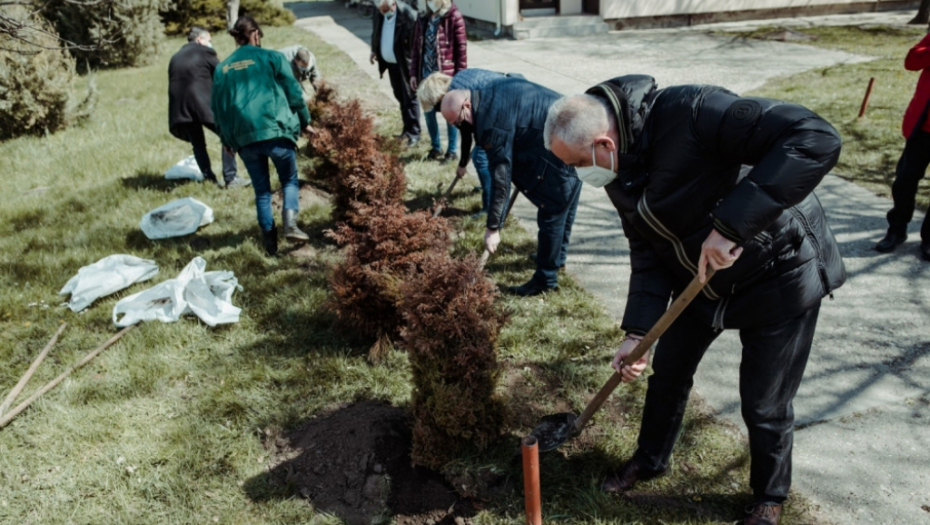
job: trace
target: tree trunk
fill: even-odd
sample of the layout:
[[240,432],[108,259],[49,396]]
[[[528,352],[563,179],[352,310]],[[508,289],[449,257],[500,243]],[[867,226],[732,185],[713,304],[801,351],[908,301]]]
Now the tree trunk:
[[921,25],[930,23],[930,0],[921,0],[916,16],[912,20],[908,22],[908,24],[915,25]]

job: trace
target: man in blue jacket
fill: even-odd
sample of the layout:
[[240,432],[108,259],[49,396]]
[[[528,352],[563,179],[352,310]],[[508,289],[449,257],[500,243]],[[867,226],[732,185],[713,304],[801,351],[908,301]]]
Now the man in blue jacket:
[[519,78],[505,78],[479,90],[454,90],[444,95],[441,107],[443,117],[453,125],[473,129],[476,143],[486,151],[492,182],[484,242],[489,252],[494,253],[500,241],[499,229],[503,226],[511,183],[537,207],[538,240],[536,264],[537,268],[530,281],[520,286],[511,286],[508,291],[520,296],[531,296],[558,289],[558,270],[565,264],[571,231],[581,191],[581,181],[576,177],[574,168],[565,164],[545,148],[542,133],[549,107],[561,96],[547,88]]

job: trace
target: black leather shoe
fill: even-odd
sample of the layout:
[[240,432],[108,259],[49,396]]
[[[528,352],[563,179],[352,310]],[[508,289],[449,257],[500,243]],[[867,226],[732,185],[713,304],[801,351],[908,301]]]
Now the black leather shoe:
[[515,295],[523,297],[535,296],[547,292],[557,292],[559,288],[557,285],[553,287],[538,284],[535,280],[531,280],[523,285],[507,287],[508,292]]
[[930,262],[930,241],[921,243],[920,248],[920,252],[923,259]]
[[906,233],[896,232],[889,230],[886,234],[884,238],[875,245],[874,249],[879,252],[884,253],[888,253],[893,251],[906,240],[907,236]]
[[637,482],[650,480],[661,476],[665,474],[667,469],[654,473],[645,471],[637,461],[631,459],[626,462],[616,472],[605,479],[601,486],[602,491],[611,494],[619,494],[630,490]]
[[440,164],[444,165],[458,160],[458,156],[456,153],[452,152],[447,152],[444,156],[440,162]]
[[278,246],[277,229],[274,225],[269,231],[262,230],[262,240],[264,249],[269,256],[274,256],[277,252]]
[[441,150],[435,149],[431,149],[427,156],[428,161],[429,160],[441,160],[443,157],[443,153]]
[[746,515],[742,525],[777,525],[781,514],[782,505],[767,503],[758,503],[750,506],[745,509]]
[[419,136],[407,136],[406,142],[406,146],[407,148],[411,148],[417,145],[420,139]]

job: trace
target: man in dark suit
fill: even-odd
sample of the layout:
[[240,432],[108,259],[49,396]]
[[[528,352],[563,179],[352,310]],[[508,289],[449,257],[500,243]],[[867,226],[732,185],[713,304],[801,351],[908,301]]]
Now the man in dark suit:
[[[194,156],[205,180],[218,183],[217,179],[212,170],[209,156],[206,149],[204,127],[215,133],[214,118],[210,105],[214,71],[219,61],[216,52],[212,49],[211,34],[203,28],[193,27],[188,36],[188,42],[172,58],[169,64],[169,129],[173,136],[192,144]],[[249,186],[249,179],[238,178],[235,157],[223,151],[223,170],[225,187]]]
[[373,18],[373,26],[370,61],[373,65],[377,61],[381,77],[387,69],[395,98],[399,101],[404,131],[397,138],[406,138],[408,147],[418,143],[420,134],[419,109],[416,99],[416,93],[410,88],[409,71],[413,33],[417,17],[417,12],[403,1],[389,0],[378,0],[378,11]]

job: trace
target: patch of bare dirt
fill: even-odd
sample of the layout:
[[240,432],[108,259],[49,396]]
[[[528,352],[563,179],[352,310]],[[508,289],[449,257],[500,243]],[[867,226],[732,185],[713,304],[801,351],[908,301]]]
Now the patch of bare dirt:
[[[331,197],[328,193],[315,187],[306,181],[300,181],[299,196],[299,204],[301,209],[308,208],[316,204],[325,205],[329,204]],[[272,206],[275,211],[279,211],[282,209],[283,195],[280,189],[272,194]]]
[[272,439],[266,446],[274,449],[274,463],[278,464],[271,470],[268,482],[286,485],[291,493],[308,499],[316,509],[336,515],[350,525],[366,525],[384,523],[395,517],[397,525],[464,525],[474,513],[472,504],[460,498],[439,473],[411,465],[410,453],[411,439],[407,417],[402,409],[377,401],[367,401],[344,407],[312,420],[288,436]]

